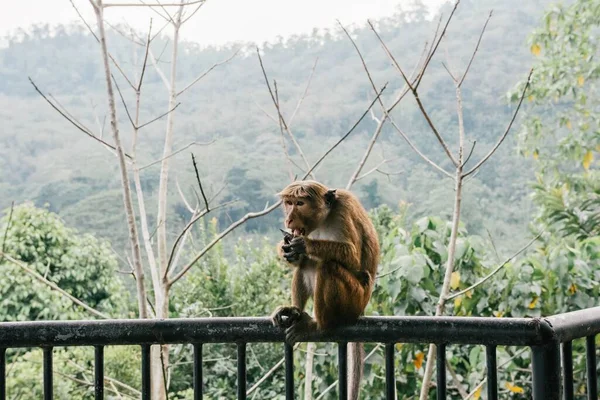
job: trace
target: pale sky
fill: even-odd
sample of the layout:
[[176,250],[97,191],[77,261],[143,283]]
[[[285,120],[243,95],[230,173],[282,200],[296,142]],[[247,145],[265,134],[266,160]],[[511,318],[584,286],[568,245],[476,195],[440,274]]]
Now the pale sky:
[[[286,37],[292,34],[309,33],[315,28],[334,27],[338,18],[345,25],[391,15],[399,4],[409,6],[412,0],[208,0],[202,8],[184,27],[182,34],[183,39],[206,45],[218,45],[238,40],[251,41],[259,43],[281,36]],[[36,23],[47,23],[53,25],[77,21],[78,18],[69,0],[0,0],[0,38],[20,28],[26,29]],[[164,20],[147,8],[131,7],[106,8],[105,16],[108,21],[114,23],[125,22],[142,31],[146,31],[151,16],[155,27],[162,26]],[[89,0],[73,0],[88,22],[94,22],[94,16]],[[434,13],[445,0],[423,0],[423,4],[429,5]],[[136,3],[140,0],[104,0],[105,3]],[[179,2],[176,0],[162,0],[162,2]],[[148,4],[158,0],[144,0]],[[176,7],[168,7],[172,14]]]

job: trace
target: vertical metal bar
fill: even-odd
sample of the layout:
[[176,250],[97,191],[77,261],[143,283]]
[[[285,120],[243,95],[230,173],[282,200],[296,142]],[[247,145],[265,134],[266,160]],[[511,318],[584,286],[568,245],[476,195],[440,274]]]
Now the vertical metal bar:
[[43,349],[43,384],[44,400],[53,400],[53,374],[52,355],[53,347],[47,347]]
[[201,343],[193,344],[194,359],[193,364],[193,376],[194,396],[194,400],[202,400],[203,396],[203,382],[202,359],[202,352],[203,348]]
[[5,361],[6,349],[4,348],[0,348],[0,400],[5,400],[6,398],[6,366]]
[[238,357],[237,363],[238,381],[238,400],[246,400],[246,343],[238,343],[237,351]]
[[558,343],[551,343],[543,346],[532,346],[533,388],[533,400],[559,400],[561,391],[560,378],[560,355]]
[[488,400],[498,400],[497,375],[496,346],[488,345],[486,348],[487,377],[487,388]]
[[340,400],[347,400],[348,396],[347,373],[347,342],[339,342],[338,345],[338,375],[339,397]]
[[95,346],[95,367],[94,371],[95,377],[95,382],[94,386],[95,392],[95,400],[103,400],[104,396],[104,346]]
[[385,349],[385,360],[386,392],[386,400],[396,400],[395,391],[395,384],[394,347],[394,343],[387,343]]
[[142,372],[141,370],[142,392],[142,400],[151,400],[151,364],[150,360],[151,356],[151,346],[146,344],[141,345],[141,364]]
[[446,398],[446,344],[438,344],[436,348],[437,348],[437,358],[436,356],[437,364],[437,400],[445,400]]
[[286,396],[286,400],[294,400],[294,369],[293,352],[293,348],[289,343],[284,343],[285,361],[285,378]]
[[586,337],[587,361],[587,370],[588,400],[598,400],[597,378],[596,357],[595,339],[595,335]]
[[574,395],[573,372],[572,345],[572,341],[567,341],[569,342],[562,343],[562,351],[563,385],[563,400],[573,400]]

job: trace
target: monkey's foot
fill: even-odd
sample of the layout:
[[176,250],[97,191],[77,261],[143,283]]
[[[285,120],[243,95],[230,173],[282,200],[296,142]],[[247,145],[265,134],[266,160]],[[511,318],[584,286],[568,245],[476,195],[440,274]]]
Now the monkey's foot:
[[271,317],[274,326],[284,329],[286,329],[293,325],[295,322],[299,320],[302,315],[302,311],[298,308],[293,306],[279,306],[274,312]]
[[304,341],[308,338],[309,334],[317,330],[317,325],[315,321],[304,311],[300,316],[298,320],[288,328],[285,330],[286,336],[286,342],[291,345],[295,343]]

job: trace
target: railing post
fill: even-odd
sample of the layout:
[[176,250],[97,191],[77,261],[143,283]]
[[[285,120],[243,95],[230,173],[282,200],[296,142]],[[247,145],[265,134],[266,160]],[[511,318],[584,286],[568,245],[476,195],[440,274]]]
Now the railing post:
[[6,398],[6,361],[5,363],[6,349],[4,348],[0,348],[0,400],[5,400]]
[[562,344],[562,356],[563,390],[563,400],[573,400],[574,394],[573,371],[572,341],[569,341]]
[[246,378],[247,371],[246,362],[246,343],[238,343],[237,348],[237,365],[238,385],[237,396],[238,400],[246,400],[246,390],[247,385]]
[[395,390],[396,390],[395,373],[394,356],[395,348],[394,343],[387,343],[385,349],[385,365],[386,387],[386,400],[392,400],[396,399],[396,395]]
[[339,342],[338,345],[338,375],[339,397],[340,400],[347,400],[348,393],[347,392],[347,342]]
[[284,343],[285,363],[285,382],[286,400],[294,400],[294,371],[293,350],[293,346],[287,343]]
[[94,377],[95,376],[94,384],[95,400],[104,400],[104,346],[95,346]]
[[587,367],[587,385],[588,399],[596,400],[598,398],[597,377],[596,358],[595,335],[586,337],[586,347],[587,359],[586,363]]
[[561,395],[560,374],[560,358],[559,343],[552,342],[548,344],[537,346],[532,346],[533,388],[533,400],[559,400]]
[[203,357],[202,350],[202,343],[194,343],[193,346],[193,380],[194,400],[202,400],[203,396],[203,381],[202,358]]
[[43,384],[44,400],[52,400],[53,398],[53,347],[43,347]]

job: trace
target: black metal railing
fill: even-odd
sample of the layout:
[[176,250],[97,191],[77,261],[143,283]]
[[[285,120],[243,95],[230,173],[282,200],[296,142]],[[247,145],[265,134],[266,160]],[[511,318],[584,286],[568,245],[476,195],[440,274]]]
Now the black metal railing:
[[[395,383],[394,360],[396,343],[435,343],[437,347],[437,399],[446,399],[446,371],[445,364],[447,344],[486,345],[488,400],[498,399],[496,352],[497,345],[526,346],[532,348],[532,391],[534,400],[574,399],[572,339],[586,338],[587,354],[587,399],[598,400],[595,335],[600,333],[600,307],[542,318],[416,317],[364,317],[357,324],[310,337],[309,341],[338,343],[339,399],[346,399],[346,343],[351,342],[385,343],[386,385],[386,399],[395,399]],[[43,348],[43,377],[44,399],[53,399],[52,347],[69,346],[95,346],[95,399],[102,399],[104,394],[104,345],[141,345],[142,399],[150,399],[150,346],[156,344],[192,344],[194,351],[194,399],[202,399],[202,343],[237,343],[238,380],[237,399],[246,399],[246,344],[256,342],[283,342],[282,331],[273,327],[268,318],[213,318],[193,319],[12,322],[0,323],[0,400],[6,399],[6,376],[5,356],[7,348],[38,347]],[[285,344],[285,383],[286,399],[294,399],[293,364],[293,348]]]

